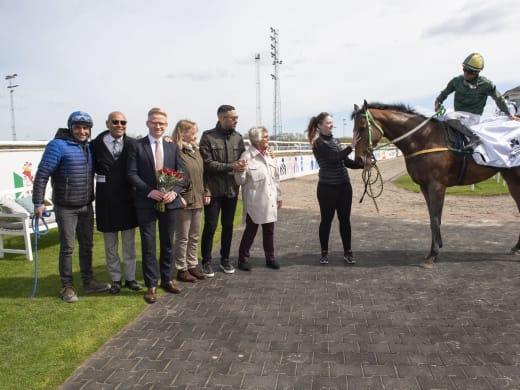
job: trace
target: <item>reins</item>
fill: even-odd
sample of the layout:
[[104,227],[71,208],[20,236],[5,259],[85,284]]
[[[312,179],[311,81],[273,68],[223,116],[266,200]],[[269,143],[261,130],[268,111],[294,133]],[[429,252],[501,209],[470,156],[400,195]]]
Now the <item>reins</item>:
[[[437,111],[431,116],[426,119],[414,128],[402,135],[386,143],[379,145],[374,148],[372,146],[372,139],[371,124],[384,136],[385,134],[383,129],[375,120],[369,109],[366,109],[365,113],[360,114],[366,118],[367,123],[369,139],[369,148],[371,151],[375,151],[392,144],[394,144],[406,138],[416,132],[423,127],[432,119],[437,116],[444,115],[446,109],[441,105]],[[433,149],[427,149],[425,150],[439,151],[440,148],[435,148]],[[414,155],[426,153],[422,151],[412,154]],[[444,150],[448,150],[446,147]]]
[[[416,132],[426,125],[430,120],[445,113],[445,108],[441,105],[437,111],[433,115],[426,119],[418,125],[404,134],[386,143],[373,147],[372,138],[372,132],[371,125],[375,128],[384,136],[385,134],[383,129],[376,121],[368,108],[360,115],[366,118],[368,137],[368,150],[367,158],[370,158],[370,163],[368,164],[368,168],[363,168],[362,178],[364,185],[364,191],[359,202],[361,204],[366,194],[371,198],[378,213],[380,212],[375,199],[383,193],[383,183],[382,176],[379,169],[373,152],[382,148],[400,141],[408,137]],[[450,150],[446,147],[434,148],[426,149],[404,156],[406,159],[428,153],[446,151]],[[380,189],[375,191],[373,188],[377,182],[380,182]],[[372,178],[372,169],[375,169],[376,173],[375,178]]]
[[34,298],[36,294],[38,283],[38,239],[42,236],[49,234],[49,229],[44,217],[48,217],[51,215],[49,210],[45,210],[41,218],[41,221],[45,230],[41,231],[39,229],[39,219],[35,214],[32,218],[31,222],[32,228],[34,235],[34,270],[33,289],[31,295],[32,298]]

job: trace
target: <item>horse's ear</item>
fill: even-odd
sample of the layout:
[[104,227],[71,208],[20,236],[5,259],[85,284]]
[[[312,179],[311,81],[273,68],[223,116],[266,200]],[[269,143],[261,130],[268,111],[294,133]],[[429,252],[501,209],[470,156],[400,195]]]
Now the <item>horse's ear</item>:
[[368,108],[368,104],[366,100],[366,99],[364,99],[363,108],[366,112],[367,106]]
[[360,107],[356,104],[354,104],[354,113],[357,113],[360,109]]

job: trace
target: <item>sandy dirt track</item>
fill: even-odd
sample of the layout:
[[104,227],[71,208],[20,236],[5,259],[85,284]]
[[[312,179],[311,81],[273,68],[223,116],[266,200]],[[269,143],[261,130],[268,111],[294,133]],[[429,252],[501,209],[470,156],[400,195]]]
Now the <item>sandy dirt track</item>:
[[[393,179],[406,171],[404,160],[403,157],[379,161],[378,165],[382,175],[384,188],[382,195],[376,200],[379,210],[378,214],[372,200],[366,196],[361,205],[359,201],[364,189],[361,177],[361,170],[349,170],[353,191],[352,215],[361,216],[378,216],[392,218],[428,221],[429,218],[425,201],[421,193],[415,193],[399,188],[392,183]],[[507,195],[481,197],[483,196],[459,196],[447,195],[445,201],[442,222],[485,223],[490,223],[500,221],[520,221],[520,214],[511,196]],[[283,198],[283,207],[289,208],[318,210],[318,203],[316,197],[317,175],[310,175],[304,177],[282,181],[281,185]]]

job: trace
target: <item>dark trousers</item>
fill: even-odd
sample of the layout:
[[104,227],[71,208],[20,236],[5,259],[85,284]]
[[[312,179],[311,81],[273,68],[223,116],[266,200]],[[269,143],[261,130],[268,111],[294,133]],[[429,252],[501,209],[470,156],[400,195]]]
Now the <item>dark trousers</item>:
[[339,223],[340,234],[343,246],[344,254],[351,249],[351,230],[350,219],[352,200],[352,188],[350,182],[339,185],[333,185],[318,183],[317,192],[317,196],[320,208],[321,220],[319,228],[319,238],[322,252],[328,252],[328,245],[332,221],[335,213],[337,212]]
[[[247,261],[250,256],[250,249],[254,241],[259,225],[253,222],[249,215],[246,216],[246,226],[242,236],[239,248],[239,261]],[[272,261],[275,259],[274,254],[274,222],[262,224],[263,246],[266,261]]]
[[142,252],[142,264],[143,276],[146,287],[157,287],[158,283],[157,257],[156,254],[156,226],[158,220],[160,250],[159,261],[159,270],[161,281],[165,283],[172,280],[173,260],[173,237],[175,225],[175,210],[166,209],[165,212],[159,212],[154,209],[136,209],[136,213],[140,232]]
[[229,259],[233,230],[233,224],[237,203],[237,197],[230,198],[224,197],[211,197],[211,201],[209,205],[204,205],[204,225],[201,240],[201,253],[203,262],[211,262],[212,256],[213,240],[220,214],[221,224],[221,246],[220,253],[221,259]]

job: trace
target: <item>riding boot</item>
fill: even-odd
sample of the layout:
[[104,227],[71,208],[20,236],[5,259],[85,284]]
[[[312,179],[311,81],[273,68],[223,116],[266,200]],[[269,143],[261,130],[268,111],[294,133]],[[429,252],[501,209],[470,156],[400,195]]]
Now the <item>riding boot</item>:
[[463,148],[464,151],[472,151],[477,145],[481,144],[481,140],[479,136],[472,131],[457,119],[450,119],[446,121],[448,125],[455,129],[463,135],[468,138],[468,142]]

